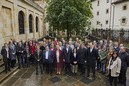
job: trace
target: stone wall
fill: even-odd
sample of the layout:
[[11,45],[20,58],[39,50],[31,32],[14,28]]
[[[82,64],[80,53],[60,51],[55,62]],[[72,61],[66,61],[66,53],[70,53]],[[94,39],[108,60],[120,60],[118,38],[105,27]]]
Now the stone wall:
[[[28,1],[29,0],[0,0],[0,50],[1,48],[5,42],[7,42],[11,39],[16,39],[17,41],[22,40],[35,39],[37,39],[44,36],[45,34],[46,36],[46,32],[44,22],[44,15],[43,8],[39,7],[37,7],[39,6],[35,4],[37,3],[32,4],[34,3],[29,4]],[[24,14],[24,27],[25,33],[23,34],[19,34],[19,28],[18,15],[21,10]],[[29,33],[29,15],[31,14],[33,18],[32,23],[32,25],[33,33]],[[38,17],[38,32],[36,32],[36,17]]]

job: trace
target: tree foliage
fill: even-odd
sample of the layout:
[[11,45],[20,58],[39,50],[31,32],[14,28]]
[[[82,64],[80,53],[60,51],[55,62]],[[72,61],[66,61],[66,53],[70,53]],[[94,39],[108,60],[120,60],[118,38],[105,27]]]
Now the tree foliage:
[[67,30],[67,36],[69,39],[69,36],[72,30],[73,31],[79,32],[81,30],[82,32],[87,25],[88,27],[88,25],[90,21],[91,16],[92,18],[92,15],[91,8],[92,10],[91,3],[89,0],[48,0],[46,1],[48,5],[47,6],[46,14],[47,13],[45,20],[45,21],[49,23],[50,27],[50,29],[53,28],[54,30],[63,31]]

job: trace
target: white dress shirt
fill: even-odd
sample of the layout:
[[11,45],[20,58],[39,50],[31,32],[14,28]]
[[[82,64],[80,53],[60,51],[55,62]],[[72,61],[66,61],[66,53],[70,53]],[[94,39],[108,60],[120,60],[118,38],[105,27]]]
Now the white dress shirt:
[[59,63],[59,49],[58,51],[57,49],[56,54],[57,63]]
[[46,51],[46,55],[45,59],[48,59],[48,51]]
[[68,48],[66,48],[67,52],[68,54]]
[[92,52],[93,48],[90,48],[90,52]]
[[9,50],[10,49],[6,48],[7,54],[7,58],[9,58]]

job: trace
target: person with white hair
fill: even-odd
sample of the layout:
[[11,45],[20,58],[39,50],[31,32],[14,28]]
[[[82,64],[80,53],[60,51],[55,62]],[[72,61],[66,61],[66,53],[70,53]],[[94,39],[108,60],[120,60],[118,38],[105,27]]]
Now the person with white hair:
[[119,43],[118,42],[114,42],[114,46],[115,52],[116,50],[118,54],[120,50],[119,46]]
[[73,46],[72,41],[69,41],[69,45],[72,50],[74,49],[74,44]]

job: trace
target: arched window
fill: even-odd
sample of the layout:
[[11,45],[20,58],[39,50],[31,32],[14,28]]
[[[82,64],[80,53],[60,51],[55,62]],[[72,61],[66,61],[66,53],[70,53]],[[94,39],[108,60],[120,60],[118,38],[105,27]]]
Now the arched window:
[[36,32],[38,32],[39,25],[39,21],[37,16],[36,18]]
[[32,25],[32,15],[30,13],[29,18],[29,32],[32,33],[33,32]]
[[24,30],[24,15],[23,11],[20,11],[18,15],[19,28],[19,34],[24,34],[25,33]]

